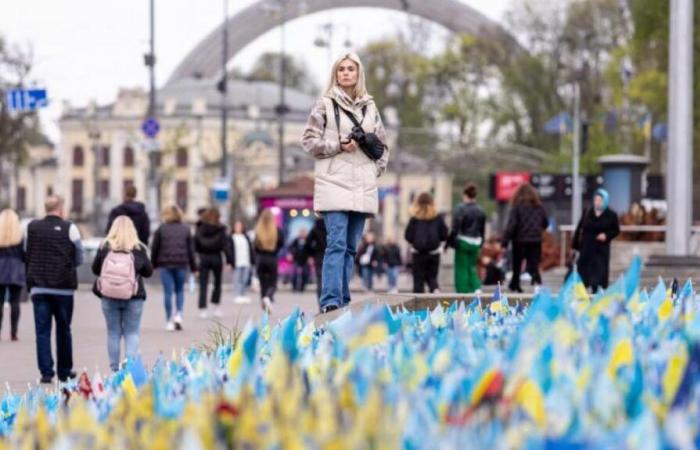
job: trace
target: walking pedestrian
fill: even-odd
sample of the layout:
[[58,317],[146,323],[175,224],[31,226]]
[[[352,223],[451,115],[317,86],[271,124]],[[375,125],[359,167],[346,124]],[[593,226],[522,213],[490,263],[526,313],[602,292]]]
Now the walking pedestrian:
[[373,292],[373,280],[381,259],[381,255],[380,250],[376,244],[374,234],[370,232],[366,234],[358,250],[357,257],[358,263],[360,267],[360,272],[364,289],[369,292]]
[[253,247],[251,241],[246,232],[243,221],[238,220],[234,222],[233,233],[229,242],[231,246],[231,257],[234,269],[233,276],[234,302],[238,304],[247,304],[251,302],[250,298],[246,296],[247,291],[250,281],[252,268],[255,262]]
[[[74,293],[78,285],[76,268],[83,263],[83,250],[80,232],[76,225],[64,219],[64,201],[60,196],[48,196],[45,202],[46,216],[42,219],[32,221],[27,227],[26,248],[26,256],[27,284],[33,305],[36,336],[36,345],[37,359],[42,383],[50,384],[55,374],[62,383],[77,376],[73,369],[71,324],[74,304]],[[52,320],[56,321],[56,343],[57,359],[55,372],[51,348],[51,336]]]
[[125,215],[130,218],[137,232],[140,241],[147,246],[150,235],[150,220],[144,204],[135,200],[137,196],[137,188],[132,185],[128,185],[124,190],[124,198],[122,203],[111,210],[109,215],[108,222],[105,233],[108,233],[114,221],[118,216]]
[[19,218],[15,211],[7,208],[0,213],[0,329],[2,325],[5,300],[10,303],[10,338],[13,342],[18,340],[18,325],[20,314],[20,297],[22,288],[26,283],[24,242]]
[[326,248],[326,230],[324,221],[322,217],[318,217],[315,221],[314,225],[306,241],[304,250],[307,255],[313,258],[314,266],[314,270],[316,278],[316,289],[317,299],[320,305],[323,278],[322,277],[322,268],[324,256]]
[[260,284],[261,305],[264,310],[271,314],[274,300],[274,295],[277,287],[278,269],[278,254],[284,244],[284,238],[281,230],[277,228],[273,214],[269,209],[264,209],[259,218],[255,228],[255,234],[254,247],[256,254],[256,269]]
[[349,281],[352,277],[358,242],[362,234],[366,217],[378,213],[377,178],[385,171],[389,156],[385,131],[377,107],[366,89],[364,69],[358,56],[352,52],[342,55],[333,65],[329,84],[323,96],[315,104],[310,114],[302,139],[303,148],[315,158],[314,210],[323,215],[327,233],[327,246],[323,261],[322,278],[321,312],[331,311],[350,303]]
[[454,280],[457,293],[469,293],[480,292],[481,285],[477,265],[481,248],[484,242],[486,217],[482,208],[476,203],[477,191],[476,185],[469,183],[464,190],[462,202],[453,212],[451,233],[447,243],[455,249],[454,262]]
[[618,217],[614,210],[609,208],[609,193],[603,189],[596,189],[594,196],[593,207],[585,211],[578,224],[572,240],[572,248],[578,253],[577,264],[577,269],[585,286],[592,289],[594,293],[600,288],[607,289],[609,281],[610,248],[612,239],[618,236],[620,229]]
[[[166,319],[166,331],[182,330],[184,301],[184,287],[188,266],[194,275],[198,273],[195,259],[193,241],[189,227],[182,222],[183,212],[177,205],[171,205],[164,208],[161,217],[163,223],[154,233],[151,252],[151,257],[154,267],[159,269],[161,282],[164,290],[164,303]],[[172,299],[175,294],[175,315],[172,310]]]
[[398,293],[398,279],[402,262],[401,251],[398,245],[393,238],[388,237],[382,251],[383,259],[387,267],[388,289],[388,293],[393,294]]
[[126,358],[134,358],[140,355],[140,325],[146,294],[143,278],[149,278],[153,272],[153,267],[145,244],[141,242],[132,221],[128,216],[122,215],[114,220],[92,263],[92,271],[98,277],[93,286],[93,293],[101,299],[101,305],[107,328],[107,348],[111,371],[115,372],[119,370],[121,340],[124,340],[125,354]]
[[207,318],[207,296],[210,272],[213,277],[213,288],[211,298],[215,317],[222,317],[222,312],[220,306],[222,287],[222,275],[224,263],[233,264],[231,250],[228,240],[226,227],[220,221],[220,214],[218,208],[208,208],[202,215],[202,219],[196,229],[194,242],[196,252],[199,258],[199,310],[201,318]]
[[303,293],[309,276],[308,255],[305,250],[305,245],[308,237],[308,233],[306,229],[301,229],[297,237],[292,242],[289,247],[289,253],[293,260],[293,267],[294,265],[292,280],[293,291]]
[[434,293],[440,292],[438,282],[441,246],[448,239],[448,230],[443,216],[438,214],[435,207],[433,198],[428,192],[423,192],[418,196],[412,211],[412,216],[405,231],[405,238],[412,248],[413,293],[423,293],[425,284],[428,285],[429,292]]
[[522,292],[520,281],[520,275],[523,261],[526,261],[526,270],[530,275],[536,293],[542,283],[539,267],[541,257],[543,233],[549,224],[546,212],[536,191],[529,183],[522,183],[514,194],[511,204],[510,214],[504,234],[502,245],[505,249],[510,241],[512,245],[512,277],[508,288],[514,292]]

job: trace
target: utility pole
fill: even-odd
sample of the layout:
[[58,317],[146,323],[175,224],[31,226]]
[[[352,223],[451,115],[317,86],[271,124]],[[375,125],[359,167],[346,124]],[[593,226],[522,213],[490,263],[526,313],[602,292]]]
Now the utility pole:
[[229,214],[232,192],[233,180],[229,179],[228,162],[227,129],[228,108],[227,101],[227,88],[228,84],[227,65],[229,57],[228,44],[228,0],[223,0],[223,14],[224,16],[222,38],[223,42],[222,49],[222,76],[218,88],[221,94],[221,160],[220,173],[222,182],[228,186],[229,192],[228,196],[222,204],[222,217],[225,223],[229,223]]
[[[147,180],[147,197],[148,213],[152,224],[157,223],[160,209],[160,201],[158,193],[157,161],[160,149],[158,142],[154,137],[146,138],[146,146],[149,157],[149,168]],[[150,18],[149,22],[150,34],[150,44],[149,53],[144,56],[144,63],[149,69],[149,99],[147,117],[151,119],[156,119],[157,104],[156,99],[155,74],[155,11],[154,0],[150,0]]]
[[285,166],[284,161],[284,144],[285,116],[287,109],[285,98],[285,88],[287,72],[285,50],[285,32],[286,10],[286,0],[279,0],[280,4],[280,76],[279,91],[280,103],[277,107],[278,123],[278,183],[281,185],[284,181]]
[[693,185],[692,176],[693,156],[692,152],[693,112],[693,0],[671,0],[670,5],[669,86],[669,99],[668,108],[669,126],[668,167],[666,174],[668,210],[667,218],[666,251],[669,256],[689,256],[690,228],[692,217],[692,199]]
[[581,126],[580,97],[580,86],[578,82],[574,83],[574,118],[573,130],[574,134],[573,138],[572,179],[572,210],[571,222],[574,227],[580,218],[582,209],[582,199],[580,174]]

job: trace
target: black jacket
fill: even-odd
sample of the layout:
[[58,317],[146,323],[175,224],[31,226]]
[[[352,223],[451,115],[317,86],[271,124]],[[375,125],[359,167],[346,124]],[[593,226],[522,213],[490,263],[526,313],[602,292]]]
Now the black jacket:
[[518,242],[534,243],[542,241],[542,235],[548,225],[548,219],[544,207],[524,204],[520,204],[512,207],[504,234],[502,243],[506,246],[509,241]]
[[202,221],[196,228],[194,243],[196,252],[202,254],[219,255],[223,252],[225,254],[226,260],[229,264],[233,264],[232,260],[231,247],[228,243],[228,238],[226,228],[222,225],[213,225]]
[[[228,252],[230,256],[231,260],[230,264],[235,268],[236,260],[236,251],[234,243],[234,235],[229,235],[227,238],[227,247],[229,248]],[[255,265],[255,250],[251,241],[246,233],[242,233],[242,235],[245,239],[248,245],[249,251],[249,260],[251,267]]]
[[119,205],[112,209],[109,215],[107,227],[105,233],[107,234],[112,225],[113,221],[119,216],[124,215],[128,216],[134,224],[140,241],[147,245],[150,235],[150,220],[143,203],[135,201],[128,201]]
[[256,238],[254,245],[254,248],[257,255],[266,256],[276,256],[280,250],[284,245],[284,238],[282,230],[277,229],[277,240],[276,245],[274,251],[265,250],[261,248]]
[[483,243],[485,235],[485,230],[486,216],[482,208],[474,202],[470,203],[462,203],[455,208],[452,218],[452,228],[447,242],[449,246],[455,246],[457,236],[463,236],[473,238],[481,238]]
[[434,241],[431,249],[421,253],[433,253],[448,239],[448,230],[443,215],[438,215],[431,219],[418,219],[414,217],[410,219],[404,234],[406,241],[410,243],[414,250],[418,241],[428,236]]
[[193,240],[189,228],[185,224],[178,222],[162,224],[154,234],[152,245],[152,250],[151,259],[155,268],[161,267],[174,268],[189,267],[193,272],[197,270],[197,266],[195,261]]
[[313,227],[309,234],[305,243],[305,251],[307,255],[314,258],[316,264],[320,264],[322,261],[325,253],[327,242],[327,235],[324,220],[318,218],[315,222]]
[[[153,266],[148,256],[146,249],[141,247],[132,251],[134,258],[135,271],[137,276],[138,288],[137,292],[131,299],[146,299],[146,291],[144,285],[143,278],[149,278],[153,272]],[[92,264],[92,273],[99,277],[101,272],[103,263],[110,250],[109,244],[105,243],[105,245],[100,248],[96,254]],[[102,297],[97,287],[97,279],[93,285],[93,292],[97,297]]]
[[307,264],[309,255],[305,250],[306,246],[306,241],[309,238],[302,240],[299,236],[292,241],[289,247],[289,251],[293,258],[295,264],[302,266]]
[[401,250],[397,244],[385,244],[382,250],[382,254],[384,261],[388,267],[397,267],[402,265]]
[[[572,240],[572,248],[579,251],[577,268],[582,280],[587,287],[596,288],[600,287],[607,288],[609,279],[610,243],[620,232],[617,214],[609,208],[602,212],[600,216],[596,216],[594,211],[591,207],[582,216],[578,224]],[[606,239],[603,243],[595,238],[601,233],[606,234]]]
[[[0,285],[8,285],[23,286],[26,284],[24,243],[21,241],[16,245],[8,247],[0,247]],[[3,299],[0,299],[0,307],[2,302]]]

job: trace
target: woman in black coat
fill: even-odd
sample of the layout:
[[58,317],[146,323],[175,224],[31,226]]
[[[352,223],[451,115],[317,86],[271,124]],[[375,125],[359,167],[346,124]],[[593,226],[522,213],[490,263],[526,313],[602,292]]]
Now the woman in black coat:
[[6,297],[10,304],[10,335],[12,341],[18,341],[18,326],[20,314],[20,299],[22,287],[26,284],[24,241],[18,215],[12,209],[5,209],[0,214],[0,328],[2,325],[4,305]]
[[[197,226],[194,241],[195,250],[199,257],[199,309],[201,318],[207,318],[207,295],[210,271],[213,276],[213,289],[211,297],[211,302],[214,307],[214,315],[222,318],[222,312],[220,308],[220,302],[222,290],[222,274],[225,263],[234,264],[231,253],[231,247],[228,242],[226,227],[220,223],[220,214],[217,208],[209,208],[202,215],[202,219]],[[226,261],[221,257],[225,255]]]
[[413,210],[413,214],[406,228],[404,236],[407,242],[411,245],[412,259],[413,293],[424,293],[424,284],[428,284],[429,292],[439,293],[438,278],[441,248],[448,237],[448,229],[443,216],[437,213],[432,196],[428,192],[423,192],[418,197]]
[[598,288],[607,288],[609,280],[610,242],[620,233],[618,217],[616,213],[608,207],[609,195],[605,189],[599,189],[595,192],[593,207],[588,209],[582,216],[577,226],[572,242],[572,247],[578,254],[577,269],[585,286],[596,292]]
[[532,283],[537,291],[542,282],[539,267],[541,257],[543,233],[549,224],[546,212],[536,191],[529,183],[523,183],[516,191],[513,197],[511,209],[502,244],[503,248],[507,247],[509,241],[512,242],[512,277],[508,288],[514,292],[522,292],[520,284],[520,277],[522,262],[526,261],[526,271],[531,275]]

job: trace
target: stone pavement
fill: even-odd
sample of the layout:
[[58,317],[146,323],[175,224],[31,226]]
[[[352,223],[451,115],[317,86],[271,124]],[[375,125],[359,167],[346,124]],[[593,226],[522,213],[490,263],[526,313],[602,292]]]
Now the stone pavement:
[[[183,330],[179,332],[165,332],[165,316],[162,297],[162,290],[158,284],[148,285],[148,299],[145,304],[141,327],[141,352],[147,367],[153,364],[157,356],[162,352],[168,356],[174,351],[178,351],[208,341],[209,331],[214,328],[217,322],[228,328],[243,327],[248,319],[257,321],[262,314],[257,293],[249,293],[253,303],[242,305],[235,304],[230,286],[225,286],[222,301],[223,318],[200,319],[197,307],[197,289],[193,294],[186,289]],[[99,300],[92,293],[89,285],[82,284],[76,295],[72,328],[73,340],[74,368],[78,371],[85,367],[91,375],[97,368],[104,374],[109,372],[106,344],[106,327]],[[22,302],[19,329],[19,342],[9,341],[9,309],[5,309],[0,339],[0,387],[7,382],[13,390],[25,391],[28,383],[36,383],[39,377],[36,359],[32,303]],[[303,294],[289,292],[289,287],[283,287],[276,297],[272,318],[274,322],[285,317],[298,307],[306,314],[315,315],[318,311],[315,294],[315,287],[311,284]],[[363,301],[373,294],[354,293],[352,301]],[[56,355],[54,346],[53,354],[55,360]],[[52,335],[52,343],[56,341]]]

